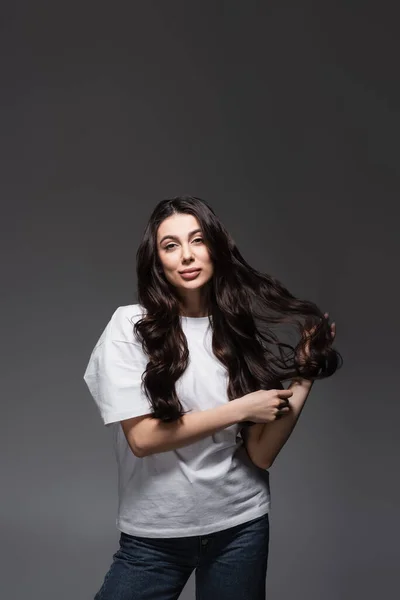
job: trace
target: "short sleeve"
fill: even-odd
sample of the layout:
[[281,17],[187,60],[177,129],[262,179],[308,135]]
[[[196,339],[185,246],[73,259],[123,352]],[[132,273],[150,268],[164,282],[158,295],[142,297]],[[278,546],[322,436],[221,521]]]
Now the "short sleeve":
[[142,375],[146,367],[147,359],[140,342],[134,336],[133,330],[134,318],[140,317],[134,309],[138,305],[132,305],[128,307],[119,307],[112,316],[92,352],[83,378],[97,406],[105,426],[125,419],[152,413],[152,405],[142,389]]

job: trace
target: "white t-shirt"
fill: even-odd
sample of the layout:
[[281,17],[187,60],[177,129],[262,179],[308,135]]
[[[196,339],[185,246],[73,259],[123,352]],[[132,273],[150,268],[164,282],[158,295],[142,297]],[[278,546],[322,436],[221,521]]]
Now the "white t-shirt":
[[[139,458],[134,455],[127,442],[120,423],[124,419],[152,413],[151,405],[141,387],[141,377],[148,361],[138,338],[134,336],[133,324],[144,315],[143,308],[138,304],[117,307],[94,348],[84,375],[84,379],[97,405],[104,424],[113,428],[113,439],[118,468],[118,513],[116,521],[117,529],[131,535],[159,538],[205,535],[241,524],[268,513],[270,508],[269,472],[257,467],[249,458],[240,435],[241,423],[235,424],[184,447]],[[180,317],[183,331],[187,339],[189,351],[189,365],[176,384],[176,390],[184,410],[201,411],[227,403],[228,371],[212,352],[212,332],[209,318]]]

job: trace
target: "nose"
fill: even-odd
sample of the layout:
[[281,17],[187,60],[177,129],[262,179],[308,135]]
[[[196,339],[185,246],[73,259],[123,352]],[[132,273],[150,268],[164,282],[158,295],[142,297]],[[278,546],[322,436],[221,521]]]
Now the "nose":
[[182,248],[182,259],[184,262],[191,261],[193,258],[193,254],[192,250],[189,245],[183,245]]

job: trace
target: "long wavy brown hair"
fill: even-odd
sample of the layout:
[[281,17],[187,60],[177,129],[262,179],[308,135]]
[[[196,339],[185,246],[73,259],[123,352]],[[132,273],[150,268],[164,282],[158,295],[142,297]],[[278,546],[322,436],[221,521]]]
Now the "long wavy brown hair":
[[[136,267],[138,291],[138,302],[144,309],[144,316],[134,324],[134,330],[141,340],[148,362],[141,382],[153,409],[152,417],[168,423],[180,419],[185,413],[175,390],[175,383],[187,368],[189,356],[187,341],[180,324],[181,304],[175,287],[165,278],[157,250],[157,230],[162,221],[173,214],[186,213],[197,218],[213,264],[213,276],[205,285],[205,296],[212,329],[212,346],[214,355],[226,367],[228,375],[227,396],[231,400],[260,389],[283,389],[282,381],[293,378],[322,379],[331,376],[343,363],[341,355],[332,348],[330,322],[313,302],[296,298],[279,280],[268,274],[259,272],[248,264],[242,256],[232,238],[207,202],[197,197],[181,196],[160,201],[152,212],[136,254]],[[282,325],[293,326],[300,338],[295,345],[280,339],[273,330]],[[316,326],[309,340],[308,360],[304,360],[305,332]]]

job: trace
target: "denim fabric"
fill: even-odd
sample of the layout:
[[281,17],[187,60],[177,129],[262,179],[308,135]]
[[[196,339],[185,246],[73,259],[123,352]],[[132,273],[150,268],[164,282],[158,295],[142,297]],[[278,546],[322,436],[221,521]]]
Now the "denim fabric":
[[113,562],[104,579],[102,586],[95,596],[94,600],[177,600],[186,584],[191,574],[195,569],[196,600],[265,600],[265,595],[269,537],[269,513],[248,522],[203,536],[160,538],[138,537],[124,533],[120,533],[119,548],[113,556]]

